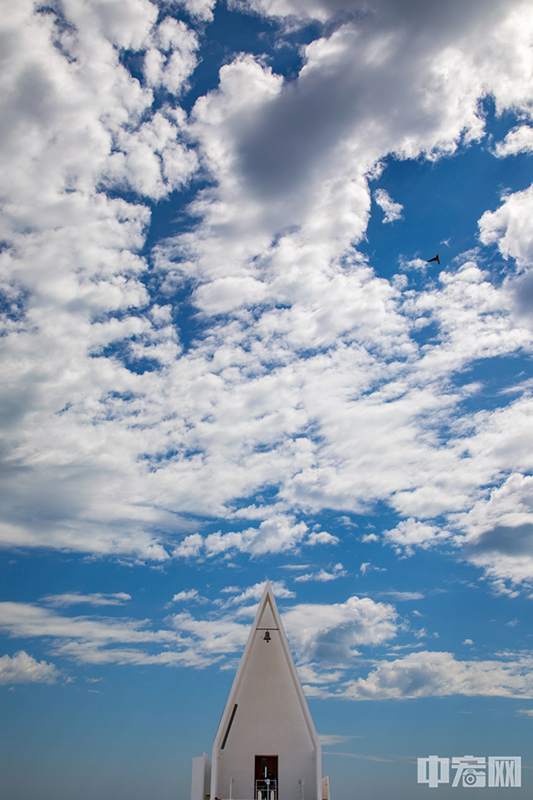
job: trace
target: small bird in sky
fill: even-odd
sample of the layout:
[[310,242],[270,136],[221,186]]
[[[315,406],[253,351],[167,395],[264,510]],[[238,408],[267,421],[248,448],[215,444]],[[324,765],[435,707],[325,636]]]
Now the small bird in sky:
[[438,254],[434,257],[426,261],[426,263],[437,262],[440,266],[440,260],[439,253],[436,253]]

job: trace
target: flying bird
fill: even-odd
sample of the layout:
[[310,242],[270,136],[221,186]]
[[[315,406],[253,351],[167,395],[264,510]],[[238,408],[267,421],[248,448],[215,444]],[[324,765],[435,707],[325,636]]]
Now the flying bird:
[[439,253],[437,253],[437,255],[435,257],[428,260],[427,259],[426,263],[436,262],[435,261],[440,265],[440,260]]

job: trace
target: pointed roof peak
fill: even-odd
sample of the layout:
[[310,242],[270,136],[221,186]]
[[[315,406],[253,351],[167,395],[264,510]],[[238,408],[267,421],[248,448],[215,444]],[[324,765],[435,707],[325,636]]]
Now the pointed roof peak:
[[[213,754],[229,749],[229,739],[225,736],[231,726],[233,740],[238,729],[233,730],[233,718],[239,706],[238,718],[242,720],[244,707],[254,708],[257,718],[264,721],[275,705],[281,715],[284,701],[279,699],[283,696],[288,703],[292,703],[292,713],[300,719],[314,753],[320,753],[320,746],[283,625],[271,582],[266,578],[262,595],[258,603],[254,620],[250,632],[213,745]],[[269,698],[266,707],[260,706],[266,690]],[[262,752],[270,752],[265,740]],[[265,725],[259,725],[257,736]],[[275,689],[269,684],[276,683]]]
[[265,584],[264,590],[258,605],[250,637],[253,638],[253,632],[259,625],[263,623],[269,627],[282,628],[282,625],[273,589],[269,579],[267,578]]

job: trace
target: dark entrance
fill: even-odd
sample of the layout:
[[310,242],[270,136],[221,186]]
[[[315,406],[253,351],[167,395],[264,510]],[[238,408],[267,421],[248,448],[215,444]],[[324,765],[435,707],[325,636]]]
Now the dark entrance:
[[261,798],[261,800],[277,800],[278,794],[278,755],[255,755],[255,798]]

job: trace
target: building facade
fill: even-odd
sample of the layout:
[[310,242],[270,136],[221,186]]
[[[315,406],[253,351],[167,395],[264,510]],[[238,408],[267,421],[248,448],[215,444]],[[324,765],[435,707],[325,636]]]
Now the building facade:
[[214,740],[211,760],[206,754],[193,760],[191,800],[302,800],[329,800],[329,778],[321,778],[321,748],[282,624],[270,584],[268,580]]

